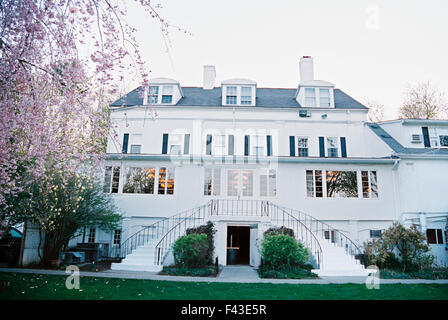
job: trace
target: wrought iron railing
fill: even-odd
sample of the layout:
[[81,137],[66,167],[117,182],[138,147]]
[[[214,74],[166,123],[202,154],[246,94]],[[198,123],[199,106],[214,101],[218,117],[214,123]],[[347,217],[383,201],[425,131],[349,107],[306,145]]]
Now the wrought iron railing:
[[121,244],[113,249],[113,257],[121,258],[125,257],[138,247],[148,244],[151,240],[156,240],[168,233],[173,227],[177,225],[185,219],[185,217],[189,215],[191,211],[197,208],[184,211],[164,219],[158,221],[148,226],[144,227],[140,230],[132,235],[128,238]]
[[347,236],[339,230],[332,227],[326,223],[298,210],[288,208],[269,203],[271,207],[280,209],[285,211],[295,217],[305,225],[313,234],[322,239],[327,240],[344,249],[346,253],[357,259],[356,255],[363,253],[356,244]]
[[201,225],[205,223],[206,217],[210,215],[211,201],[201,206],[184,212],[181,219],[169,229],[165,235],[160,239],[155,247],[155,256],[154,265],[161,265],[167,253],[170,251],[173,244],[179,237],[186,234],[187,229],[196,227]]
[[215,200],[211,200],[211,215],[241,216],[268,216],[268,201],[262,200],[236,200],[219,199]]

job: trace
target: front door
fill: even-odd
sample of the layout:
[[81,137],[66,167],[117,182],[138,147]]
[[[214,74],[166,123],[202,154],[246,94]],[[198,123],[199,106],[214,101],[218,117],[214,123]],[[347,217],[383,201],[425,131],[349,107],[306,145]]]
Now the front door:
[[227,265],[238,264],[249,264],[250,256],[250,246],[251,230],[249,226],[227,226]]

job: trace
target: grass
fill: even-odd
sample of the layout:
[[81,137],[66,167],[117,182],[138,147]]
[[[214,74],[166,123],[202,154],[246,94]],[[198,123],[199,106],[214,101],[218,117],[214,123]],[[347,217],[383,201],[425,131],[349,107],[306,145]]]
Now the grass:
[[11,299],[102,299],[154,299],[161,300],[165,299],[176,300],[188,299],[193,300],[209,299],[214,300],[283,299],[304,299],[308,300],[335,299],[351,300],[400,299],[425,299],[448,300],[448,285],[438,284],[382,284],[379,290],[368,290],[363,284],[279,284],[257,283],[244,284],[240,283],[181,282],[108,278],[80,277],[80,290],[68,290],[65,286],[66,276],[12,273],[0,273],[0,300]]

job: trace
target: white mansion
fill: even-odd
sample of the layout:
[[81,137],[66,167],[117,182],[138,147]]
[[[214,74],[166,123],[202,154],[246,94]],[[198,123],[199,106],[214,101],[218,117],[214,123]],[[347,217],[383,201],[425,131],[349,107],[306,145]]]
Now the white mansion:
[[212,221],[217,231],[215,235],[215,255],[221,265],[240,263],[256,266],[260,263],[259,244],[267,228],[284,226],[293,229],[296,237],[311,250],[314,265],[320,274],[364,274],[364,269],[354,257],[362,252],[364,241],[377,237],[396,220],[407,226],[417,225],[426,235],[439,265],[448,264],[445,228],[448,214],[448,120],[402,120],[367,123],[367,108],[330,82],[314,79],[313,58],[305,56],[300,59],[300,82],[296,88],[258,88],[256,82],[248,79],[229,79],[215,87],[215,66],[205,66],[203,87],[182,87],[178,81],[165,78],[153,78],[147,88],[137,88],[111,105],[113,121],[118,138],[110,139],[107,147],[108,157],[104,180],[104,191],[111,193],[125,216],[121,229],[109,234],[91,227],[88,233],[89,242],[109,242],[115,254],[124,258],[121,263],[114,263],[111,269],[132,270],[161,270],[161,265],[172,262],[171,244],[188,229]]

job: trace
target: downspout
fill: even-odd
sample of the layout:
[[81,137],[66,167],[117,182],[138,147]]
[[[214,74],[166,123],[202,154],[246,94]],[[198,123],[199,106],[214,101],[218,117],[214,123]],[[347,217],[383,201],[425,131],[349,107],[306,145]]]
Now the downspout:
[[401,159],[396,159],[392,167],[392,172],[394,196],[394,205],[395,221],[398,221],[398,217],[400,212],[401,212],[401,200],[399,191],[398,187],[399,183],[398,178],[399,180],[398,172],[398,168],[400,160]]

